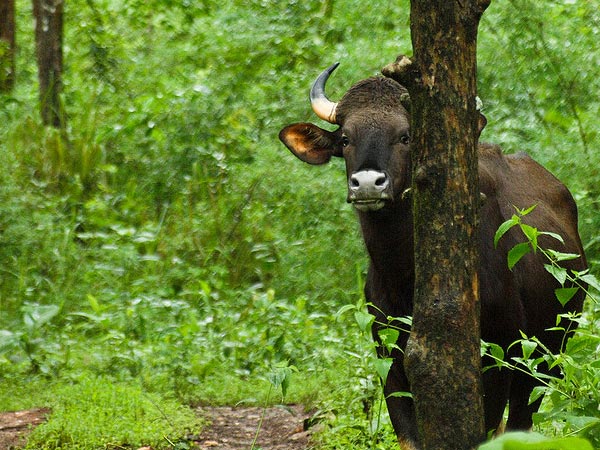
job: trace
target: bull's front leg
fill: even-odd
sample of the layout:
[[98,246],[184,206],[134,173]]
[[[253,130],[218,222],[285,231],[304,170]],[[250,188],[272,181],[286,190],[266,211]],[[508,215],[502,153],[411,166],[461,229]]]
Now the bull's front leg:
[[384,389],[385,396],[389,414],[392,424],[400,445],[401,450],[416,450],[419,448],[418,441],[418,434],[413,399],[410,397],[394,395],[394,393],[405,392],[410,392],[410,387],[404,371],[403,362],[402,356],[395,358],[394,362],[389,372]]

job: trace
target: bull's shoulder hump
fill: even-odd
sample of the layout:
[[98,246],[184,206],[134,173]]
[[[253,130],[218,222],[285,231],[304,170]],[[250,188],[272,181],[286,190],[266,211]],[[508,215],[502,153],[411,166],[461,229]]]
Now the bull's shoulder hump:
[[495,144],[480,142],[478,149],[479,157],[488,158],[502,158],[503,156],[502,150],[500,146]]
[[498,188],[501,184],[501,174],[511,170],[505,160],[500,147],[496,145],[484,143],[480,143],[478,150],[478,165],[480,189],[487,196],[491,196],[495,195]]

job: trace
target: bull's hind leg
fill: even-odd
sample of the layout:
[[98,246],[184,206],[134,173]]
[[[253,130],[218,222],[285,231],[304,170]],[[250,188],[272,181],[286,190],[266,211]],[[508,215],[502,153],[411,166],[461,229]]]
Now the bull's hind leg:
[[[506,369],[491,368],[483,373],[484,404],[485,420],[485,426],[487,432],[498,430],[500,428],[504,412],[508,399],[513,373]],[[484,367],[488,364],[493,364],[489,358],[484,358],[482,362]]]
[[539,409],[542,399],[540,398],[531,404],[529,404],[529,398],[531,393],[535,386],[540,384],[532,376],[518,372],[514,374],[514,378],[511,386],[509,404],[509,414],[506,428],[509,430],[529,430],[532,426],[532,415]]

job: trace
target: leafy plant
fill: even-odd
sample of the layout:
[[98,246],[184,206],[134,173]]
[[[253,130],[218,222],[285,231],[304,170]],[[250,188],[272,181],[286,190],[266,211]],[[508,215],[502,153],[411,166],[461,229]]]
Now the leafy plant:
[[[386,383],[389,372],[394,361],[392,357],[392,351],[404,351],[396,344],[401,333],[408,333],[411,325],[411,317],[396,318],[387,316],[387,323],[378,322],[376,316],[366,310],[367,305],[374,309],[374,305],[365,303],[365,296],[361,294],[356,304],[345,305],[338,310],[337,316],[341,317],[344,313],[352,311],[354,319],[370,350],[365,354],[357,356],[356,365],[364,367],[370,373],[366,379],[361,380],[360,384],[365,391],[360,394],[369,423],[366,428],[367,440],[364,445],[372,449],[385,448],[385,443],[389,437],[390,427],[387,421],[387,410],[385,404],[385,397],[382,387]],[[411,396],[410,392],[395,392],[388,395],[397,396]],[[376,326],[378,340],[373,341],[372,329]],[[373,385],[372,378],[375,374],[379,383]],[[357,275],[360,281],[360,271]]]
[[540,236],[550,236],[564,245],[563,237],[555,233],[540,230],[523,222],[523,218],[534,210],[536,205],[523,210],[517,209],[517,213],[499,226],[494,238],[494,245],[497,246],[498,242],[507,231],[516,226],[520,228],[527,240],[514,246],[507,254],[508,268],[513,269],[520,259],[528,253],[539,251],[549,261],[544,266],[545,270],[551,274],[562,286],[554,291],[557,299],[563,306],[581,289],[593,299],[588,290],[588,286],[600,292],[600,283],[596,277],[590,273],[589,269],[582,271],[569,270],[561,266],[560,262],[576,259],[581,255],[561,252],[548,248],[540,247],[538,243]]
[[[569,324],[579,324],[579,329],[567,342],[565,352],[553,353],[535,336],[527,336],[521,331],[522,338],[508,348],[520,347],[522,356],[512,356],[509,361],[505,360],[504,350],[496,344],[484,343],[485,352],[495,360],[497,367],[520,371],[537,379],[542,384],[533,390],[529,402],[533,402],[545,395],[547,407],[534,415],[534,425],[551,425],[560,429],[565,436],[574,434],[589,439],[595,446],[600,445],[600,418],[597,413],[600,403],[597,388],[600,377],[600,367],[595,358],[589,359],[589,354],[596,355],[599,347],[598,325],[594,319],[598,302],[588,286],[598,292],[600,283],[589,271],[570,271],[560,265],[562,261],[575,260],[579,255],[563,253],[539,246],[539,236],[549,236],[562,243],[562,237],[554,233],[543,232],[524,223],[523,218],[533,210],[536,206],[519,211],[497,229],[494,241],[495,245],[508,230],[515,226],[520,228],[527,240],[514,246],[508,253],[508,265],[512,270],[524,255],[531,251],[542,253],[548,262],[544,267],[561,285],[555,292],[557,300],[564,306],[581,288],[594,303],[589,315],[591,320],[578,314],[563,314],[558,316],[553,330],[569,334],[573,331],[560,326],[562,318],[568,319]],[[530,447],[524,445],[528,442],[538,442],[535,436],[528,440],[521,440],[523,446],[506,443],[504,448],[573,448],[585,441],[562,439],[544,441],[544,444],[534,444]],[[561,376],[550,375],[538,369],[541,365],[560,369]]]
[[591,444],[584,439],[572,437],[553,438],[547,437],[537,433],[515,432],[511,432],[502,435],[495,439],[478,447],[481,450],[593,450]]
[[294,366],[284,363],[279,363],[273,367],[271,371],[268,375],[268,379],[270,384],[269,389],[265,403],[254,438],[251,445],[251,450],[255,449],[258,438],[264,419],[267,407],[271,399],[271,392],[272,388],[279,389],[281,390],[281,401],[283,402],[286,396],[290,382],[290,379],[293,372],[297,372],[299,370]]

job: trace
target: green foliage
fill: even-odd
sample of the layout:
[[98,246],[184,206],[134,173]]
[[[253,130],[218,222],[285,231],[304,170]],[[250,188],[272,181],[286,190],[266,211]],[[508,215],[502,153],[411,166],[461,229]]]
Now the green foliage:
[[[305,96],[314,76],[336,59],[343,63],[327,90],[336,100],[352,82],[375,73],[400,52],[410,53],[408,2],[369,4],[355,0],[215,2],[73,0],[65,6],[65,53],[64,98],[68,127],[61,133],[43,128],[38,117],[35,60],[30,2],[17,1],[17,81],[14,92],[0,99],[0,409],[30,408],[36,399],[52,403],[55,413],[33,441],[65,446],[77,439],[82,448],[141,443],[168,446],[153,428],[143,425],[128,434],[102,415],[109,437],[90,425],[90,434],[82,435],[80,418],[91,415],[76,408],[75,398],[92,411],[85,394],[94,394],[99,415],[115,391],[133,396],[139,406],[121,405],[124,414],[154,417],[156,410],[142,398],[171,405],[198,402],[264,404],[269,397],[267,378],[286,391],[288,400],[316,403],[327,426],[319,438],[322,448],[390,448],[395,438],[380,406],[379,377],[385,377],[390,361],[375,359],[368,331],[373,319],[358,300],[366,259],[352,211],[345,203],[345,179],[340,161],[323,168],[302,167],[277,141],[277,131],[291,122],[314,120]],[[507,151],[526,150],[550,168],[572,189],[580,207],[581,228],[590,261],[599,259],[598,172],[599,67],[596,43],[600,25],[598,2],[526,2],[492,2],[479,33],[480,92],[489,122],[484,139],[503,144]],[[584,318],[567,352],[575,361],[570,379],[594,386],[596,310]],[[586,388],[569,396],[571,416],[597,417]],[[578,426],[572,419],[543,419],[539,423],[554,432],[570,432]],[[592,285],[590,274],[564,273],[550,261],[548,270],[569,289],[569,277],[575,276]],[[19,389],[19,401],[10,396],[24,379],[32,385],[48,384],[53,395],[41,396],[42,389]],[[399,329],[389,327],[379,335],[389,353]],[[184,426],[163,433],[176,442]],[[540,413],[558,412],[561,397]],[[297,367],[298,373],[278,373],[276,368]],[[334,316],[346,304],[353,314]],[[195,421],[184,413],[181,423]]]
[[[567,317],[579,325],[578,329],[568,342],[564,352],[552,353],[536,338],[523,335],[522,339],[513,343],[511,347],[520,348],[522,354],[506,359],[502,348],[494,344],[484,343],[483,350],[496,361],[495,366],[505,370],[513,370],[522,372],[537,379],[542,384],[534,389],[530,397],[530,403],[544,396],[544,401],[539,412],[533,415],[534,425],[539,429],[549,433],[567,436],[575,435],[582,439],[588,439],[597,449],[600,444],[600,419],[598,415],[598,407],[600,400],[597,387],[600,380],[600,366],[598,362],[598,349],[600,345],[598,311],[597,306],[582,317]],[[542,366],[559,370],[558,375],[549,375],[541,371]],[[558,317],[556,326],[552,330],[565,333],[566,329],[560,326],[562,317]],[[560,439],[548,440],[549,447],[542,446],[538,448],[554,448],[551,444],[563,443]],[[565,446],[571,441],[565,440]]]
[[594,297],[589,295],[589,288],[600,292],[600,281],[587,269],[583,271],[573,271],[561,266],[561,262],[577,259],[581,256],[577,254],[559,252],[550,248],[543,248],[538,243],[540,236],[548,236],[564,244],[563,238],[557,233],[542,231],[525,223],[523,218],[535,209],[535,205],[524,210],[517,209],[517,213],[500,225],[494,236],[495,247],[504,234],[517,225],[525,237],[526,241],[515,245],[508,253],[507,257],[508,267],[512,270],[522,257],[531,252],[541,252],[549,263],[544,264],[544,268],[561,284],[560,288],[555,289],[555,296],[563,307],[580,289],[585,291],[589,298],[594,299]]
[[[596,447],[600,446],[600,418],[598,414],[600,399],[597,388],[600,378],[600,365],[596,359],[600,342],[600,334],[598,318],[598,302],[592,291],[599,291],[600,282],[587,270],[578,272],[561,267],[560,262],[576,259],[580,255],[559,252],[539,245],[539,237],[545,235],[563,243],[563,238],[557,234],[540,231],[524,223],[527,215],[534,210],[535,206],[519,211],[497,229],[494,239],[495,246],[507,231],[514,227],[519,227],[527,241],[516,245],[509,251],[507,259],[509,269],[513,269],[522,256],[532,251],[542,253],[548,262],[544,267],[563,286],[555,290],[556,298],[564,307],[580,289],[585,291],[590,302],[588,314],[564,314],[557,317],[556,326],[548,330],[566,334],[573,333],[573,323],[579,327],[567,343],[565,352],[553,353],[535,336],[528,337],[521,331],[522,338],[509,346],[508,351],[513,347],[520,347],[522,356],[513,356],[506,361],[504,350],[496,344],[484,342],[483,351],[495,361],[495,367],[519,371],[537,379],[540,384],[531,392],[530,403],[545,395],[545,407],[533,416],[534,425],[558,428],[566,436],[575,434],[592,442]],[[523,435],[513,442],[510,438],[485,448],[587,448],[590,443],[581,439],[542,439],[539,443],[537,435]],[[546,373],[541,367],[560,370],[559,375]],[[563,318],[568,320],[569,328],[560,325]]]
[[536,433],[516,432],[513,432],[504,434],[498,438],[479,447],[479,450],[592,450],[592,446],[585,439],[571,437],[561,438],[549,438]]

